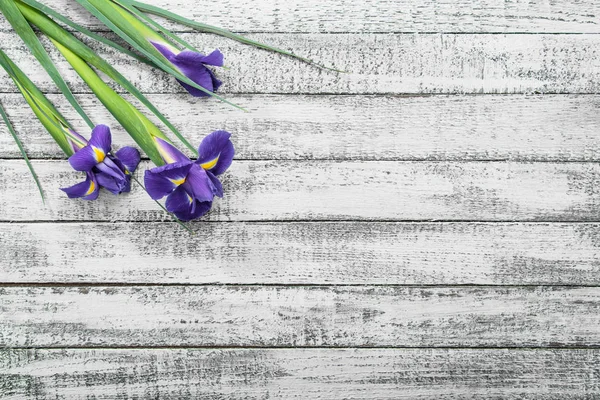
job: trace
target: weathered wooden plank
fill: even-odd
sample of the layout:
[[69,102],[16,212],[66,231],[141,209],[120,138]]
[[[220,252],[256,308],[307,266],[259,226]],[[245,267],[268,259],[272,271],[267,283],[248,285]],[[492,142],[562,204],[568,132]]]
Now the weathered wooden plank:
[[[312,58],[316,61],[328,65],[333,65],[349,73],[340,74],[312,67],[295,60],[204,34],[186,34],[185,38],[202,49],[219,47],[224,53],[230,70],[219,70],[219,77],[223,79],[222,93],[326,93],[333,94],[376,93],[394,94],[403,93],[596,93],[600,92],[600,35],[448,34],[304,34],[252,34],[252,38],[270,43]],[[105,57],[135,83],[143,92],[162,93],[184,93],[183,88],[171,77],[139,63],[132,67],[131,59],[109,51]],[[0,32],[0,42],[6,43],[6,50],[20,65],[25,66],[34,81],[46,90],[56,90],[46,74],[12,32]],[[58,55],[53,50],[52,55],[60,61],[59,68],[74,91],[84,93],[90,91]],[[14,86],[5,78],[0,83],[0,91],[15,91]]]
[[[9,347],[146,346],[405,346],[411,347],[518,346],[597,346],[600,336],[600,287],[464,287],[304,286],[209,286],[204,286],[70,287],[0,287],[0,314],[3,318],[0,334],[0,345]],[[203,261],[197,260],[197,267],[202,268]]]
[[[146,3],[154,4],[198,21],[245,32],[355,32],[359,33],[374,32],[538,32],[600,33],[598,18],[600,11],[597,1],[589,0],[575,2],[563,0],[549,2],[454,0],[412,0],[399,2],[389,1],[349,2],[341,0],[332,0],[325,2],[315,0],[258,1],[252,0],[210,2],[193,0],[150,0]],[[93,29],[107,29],[76,4],[67,0],[52,0],[51,6],[77,21]],[[8,29],[8,24],[2,20],[0,29]],[[175,29],[187,29],[178,25],[168,24]]]
[[[424,97],[309,95],[235,95],[230,99],[251,109],[252,113],[243,113],[211,101],[193,101],[187,96],[171,94],[155,94],[148,97],[196,144],[211,130],[226,129],[236,136],[237,159],[352,159],[375,160],[500,160],[557,161],[600,161],[599,118],[600,97],[593,95],[566,96],[561,95],[513,96],[438,96]],[[61,152],[27,106],[21,95],[5,93],[0,98],[25,145],[29,156],[61,158]],[[97,122],[118,126],[110,114],[91,97],[81,97],[83,106]],[[20,153],[3,124],[0,128],[0,157],[21,158]],[[48,95],[69,120],[76,122],[81,120],[60,95]],[[122,128],[113,128],[114,143],[119,145],[134,144]],[[88,128],[79,123],[82,132],[88,132]]]
[[13,283],[75,282],[79,283],[258,284],[503,284],[600,285],[600,228],[599,224],[491,223],[252,223],[204,224],[195,236],[189,236],[173,223],[62,224],[50,223],[0,225],[0,282]]
[[600,395],[599,377],[600,351],[592,350],[400,349],[200,349],[196,350],[174,349],[132,349],[72,350],[4,350],[0,352],[0,385],[7,399],[38,398],[59,398],[67,395],[71,399],[87,399],[97,397],[109,399],[123,398],[282,399],[395,399],[591,399]]
[[[226,198],[216,200],[208,219],[225,221],[284,220],[425,220],[598,221],[600,166],[595,163],[429,162],[354,162],[302,161],[237,161],[223,177]],[[1,160],[0,168],[0,221],[60,220],[131,221],[160,221],[168,218],[138,186],[129,194],[114,196],[104,192],[98,201],[70,200],[58,188],[73,184],[82,179],[81,173],[74,172],[65,160],[35,161],[34,165],[46,190],[46,205],[42,204],[30,174],[22,160]],[[151,165],[146,161],[137,172],[141,179],[142,170]]]

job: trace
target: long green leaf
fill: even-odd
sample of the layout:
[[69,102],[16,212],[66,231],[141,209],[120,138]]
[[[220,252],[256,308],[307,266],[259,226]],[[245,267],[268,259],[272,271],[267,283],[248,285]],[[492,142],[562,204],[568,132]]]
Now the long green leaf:
[[34,25],[50,38],[60,43],[88,63],[99,69],[137,98],[142,103],[166,125],[178,138],[187,147],[194,153],[197,149],[188,142],[185,138],[168,120],[135,86],[113,67],[90,48],[59,25],[40,12],[25,5],[19,5],[23,14],[30,23]]
[[211,33],[226,37],[248,45],[250,45],[267,50],[272,51],[291,57],[295,58],[320,68],[330,70],[336,72],[344,73],[346,72],[338,69],[327,67],[317,63],[312,60],[275,47],[270,46],[247,38],[224,29],[206,24],[200,23],[181,16],[159,7],[133,0],[122,0],[141,11],[156,15],[179,23],[206,33]]
[[21,3],[24,3],[61,22],[79,32],[93,39],[111,47],[140,61],[150,65],[153,64],[145,57],[141,56],[134,52],[124,47],[113,41],[95,33],[76,23],[61,14],[46,6],[34,0],[17,0]]
[[[151,60],[159,68],[175,77],[179,80],[192,86],[223,102],[244,111],[248,111],[243,108],[206,89],[194,82],[184,75],[161,60],[162,56],[148,41],[147,46],[143,45],[141,39],[139,42],[134,39],[133,36],[125,32],[105,16],[96,6],[108,5],[111,2],[93,4],[88,0],[75,0],[85,8],[114,32],[133,47]],[[104,11],[116,18],[115,12],[108,8],[104,7]]]
[[112,1],[118,4],[137,17],[144,20],[159,32],[161,32],[166,36],[176,43],[178,43],[189,50],[196,52],[200,51],[197,49],[188,42],[177,35],[173,33],[165,27],[155,21],[147,15],[137,9],[133,6],[129,6],[130,2],[126,0],[122,1],[118,0],[114,0]]
[[43,202],[45,204],[45,199],[42,187],[38,177],[25,151],[23,146],[6,113],[1,103],[0,106],[0,114],[6,125],[11,135],[15,141],[18,147],[21,154],[24,159],[31,174],[36,184]]
[[64,117],[60,113],[38,88],[33,83],[4,52],[0,48],[0,66],[5,69],[16,85],[40,121],[68,157],[74,152],[65,135],[65,128],[70,128]]
[[12,26],[53,80],[67,99],[80,115],[91,128],[94,126],[92,122],[78,103],[70,90],[58,71],[31,27],[13,0],[0,0],[0,9]]
[[76,54],[56,41],[51,39],[57,48],[80,76],[104,105],[156,165],[163,165],[164,162],[155,144],[153,137],[158,137],[164,140],[170,141],[147,117],[140,112],[132,105],[124,99],[105,83],[91,67],[81,58]]

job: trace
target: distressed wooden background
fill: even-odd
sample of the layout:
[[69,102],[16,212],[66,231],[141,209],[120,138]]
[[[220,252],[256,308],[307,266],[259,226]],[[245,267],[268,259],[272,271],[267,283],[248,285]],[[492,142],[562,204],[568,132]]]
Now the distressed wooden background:
[[[512,1],[447,0],[365,1],[331,0],[239,1],[156,0],[151,2],[211,24],[224,26],[349,72],[339,75],[212,36],[179,30],[200,48],[220,47],[231,70],[219,72],[225,97],[252,110],[246,114],[214,101],[190,99],[171,78],[98,46],[99,51],[140,87],[194,143],[216,128],[232,131],[238,157],[224,179],[226,196],[204,220],[192,224],[193,238],[168,219],[139,189],[117,198],[104,193],[97,202],[70,201],[57,189],[78,179],[4,74],[0,83],[1,96],[42,180],[48,199],[43,206],[26,168],[4,126],[0,132],[0,395],[6,399],[110,398],[244,399],[555,398],[591,399],[600,397],[600,80],[600,5],[596,0]],[[87,131],[4,21],[0,25],[0,45],[44,88],[76,126]],[[52,52],[67,80],[96,123],[116,124],[71,70]],[[71,0],[55,0],[50,4],[98,32],[104,30]],[[114,128],[115,143],[132,144],[125,133]]]

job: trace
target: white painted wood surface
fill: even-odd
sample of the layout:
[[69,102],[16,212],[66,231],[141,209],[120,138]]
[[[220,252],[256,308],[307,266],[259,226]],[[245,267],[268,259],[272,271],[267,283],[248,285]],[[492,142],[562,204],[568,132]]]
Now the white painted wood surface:
[[206,223],[196,229],[196,236],[191,237],[174,223],[85,223],[0,223],[0,242],[8,243],[0,251],[3,266],[0,270],[0,281],[7,283],[57,283],[100,284],[105,281],[114,284],[338,284],[412,285],[469,284],[492,285],[598,285],[600,281],[600,225],[583,223],[386,223],[337,222],[263,223]]
[[[205,219],[213,221],[374,220],[409,221],[413,220],[488,221],[598,221],[600,166],[596,163],[444,162],[343,161],[288,161],[238,161],[224,174],[222,179],[226,194],[223,199],[216,199],[211,214]],[[21,160],[0,160],[0,182],[6,189],[0,193],[0,221],[150,221],[165,220],[165,215],[140,187],[136,187],[129,193],[117,196],[105,192],[99,201],[71,200],[55,187],[66,187],[84,179],[83,175],[72,170],[68,163],[61,160],[33,162],[43,186],[48,187],[45,205],[41,200],[27,168]],[[32,201],[15,202],[15,192]],[[150,167],[149,161],[140,164],[140,170]],[[201,227],[202,221],[194,225]]]
[[[533,161],[600,161],[600,145],[598,140],[600,95],[441,96],[283,95],[235,95],[228,98],[249,109],[250,113],[243,113],[214,101],[197,100],[176,94],[150,94],[149,98],[195,145],[212,130],[225,129],[234,135],[236,142],[236,159],[267,160],[317,159],[390,161],[403,160],[440,160],[463,161],[494,160]],[[62,158],[63,154],[37,120],[31,117],[31,112],[21,94],[3,94],[2,100],[30,156],[36,158]],[[79,96],[84,109],[92,111],[95,121],[112,126],[113,142],[118,146],[135,144],[104,108],[92,96]],[[0,126],[0,158],[20,158],[19,152],[4,126]],[[49,98],[56,103],[63,114],[85,135],[89,131],[69,105],[60,101],[60,95],[50,94]],[[197,119],[189,117],[191,112],[197,115]]]
[[[598,398],[599,294],[599,157],[600,6],[592,1],[525,2],[445,0],[412,1],[235,1],[149,0],[208,23],[222,25],[349,72],[339,75],[183,28],[184,36],[202,49],[220,47],[231,70],[219,72],[225,97],[251,110],[245,114],[215,101],[189,99],[174,80],[93,44],[152,99],[194,143],[216,128],[232,131],[237,151],[236,161],[224,178],[226,196],[204,220],[190,225],[198,234],[192,237],[171,221],[139,190],[118,198],[105,193],[98,202],[68,201],[56,188],[78,180],[4,74],[0,80],[0,97],[34,161],[49,199],[44,207],[5,127],[0,127],[0,347],[0,397],[12,399],[99,398],[307,399],[488,398]],[[4,21],[0,21],[0,45],[57,101],[56,89]],[[71,70],[51,51],[78,98],[97,123],[115,123]],[[55,0],[52,5],[95,30],[105,31],[71,0]],[[62,103],[59,108],[86,134],[79,118]],[[112,129],[118,146],[132,143],[120,129]]]
[[7,399],[68,397],[75,399],[86,399],[95,397],[140,398],[264,399],[269,398],[292,399],[350,399],[365,398],[377,400],[410,399],[501,399],[512,398],[545,399],[550,398],[571,399],[592,398],[598,389],[597,375],[600,357],[599,350],[519,349],[296,349],[120,349],[12,350],[3,354],[0,374],[14,374],[14,379],[4,385]]
[[[220,90],[223,94],[244,93],[321,94],[357,94],[516,93],[596,93],[600,91],[600,35],[506,34],[253,34],[248,37],[303,55],[327,66],[333,66],[348,72],[343,74],[322,70],[287,57],[252,48],[229,40],[205,34],[183,34],[184,38],[200,49],[220,48],[225,55],[225,62],[229,70],[220,69],[218,75],[225,82]],[[155,93],[185,93],[184,89],[171,77],[135,63],[136,68],[131,68],[132,59],[103,49],[106,58],[143,91]],[[5,43],[6,52],[24,65],[31,65],[31,79],[46,90],[56,91],[55,87],[27,49],[12,32],[0,32],[0,42]],[[74,91],[88,93],[88,89],[54,49],[52,54],[59,64],[59,68]],[[7,78],[0,81],[0,91],[15,91],[13,84]]]
[[[69,287],[1,287],[0,313],[4,316],[0,345],[10,347],[112,347],[144,346],[243,346],[440,347],[494,347],[595,346],[600,339],[600,289],[593,287],[449,287],[297,286],[209,286]],[[204,264],[200,259],[197,264],[200,269]]]

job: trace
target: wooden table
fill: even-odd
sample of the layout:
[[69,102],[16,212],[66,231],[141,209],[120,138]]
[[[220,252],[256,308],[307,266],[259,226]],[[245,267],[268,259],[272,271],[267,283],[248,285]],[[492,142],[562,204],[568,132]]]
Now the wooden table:
[[[594,0],[519,1],[409,0],[401,2],[328,0],[236,1],[158,0],[151,2],[205,22],[228,27],[348,72],[340,75],[212,36],[188,32],[182,35],[202,49],[221,48],[231,69],[219,71],[224,97],[251,110],[246,114],[216,101],[189,98],[172,78],[94,45],[129,78],[195,143],[215,128],[232,132],[238,156],[224,178],[225,196],[205,219],[192,224],[194,237],[172,222],[139,188],[117,198],[105,192],[96,202],[72,201],[57,189],[78,179],[6,76],[2,75],[0,97],[35,163],[48,199],[44,206],[5,126],[0,133],[0,395],[8,399],[235,399],[598,398],[600,394],[600,96],[600,5]],[[4,21],[0,29],[0,45],[26,70],[83,134],[88,132]],[[95,122],[111,124],[116,144],[133,143],[62,60],[59,68]],[[51,5],[95,30],[103,28],[70,0],[55,0]]]

